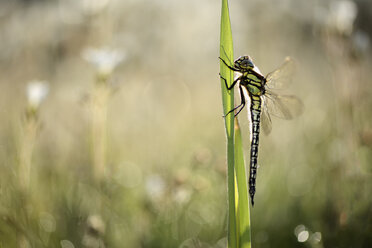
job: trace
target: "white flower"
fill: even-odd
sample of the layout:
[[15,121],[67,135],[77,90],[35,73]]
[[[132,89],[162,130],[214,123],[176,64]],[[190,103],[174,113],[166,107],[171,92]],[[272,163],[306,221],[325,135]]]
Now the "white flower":
[[124,60],[126,56],[125,55],[122,51],[109,49],[107,48],[97,49],[89,48],[85,50],[84,50],[82,54],[83,58],[95,66],[96,66],[97,71],[101,74],[111,74],[114,69]]
[[357,16],[357,12],[358,12],[356,4],[352,1],[348,0],[342,0],[340,1],[332,2],[331,7],[331,9],[329,17],[329,25],[333,28],[335,29],[342,34],[350,35],[352,33],[353,25],[354,22]]
[[166,184],[164,180],[161,176],[154,174],[152,175],[150,175],[146,180],[146,185],[145,185],[147,193],[150,197],[154,199],[158,199],[164,196],[166,188]]
[[29,82],[27,86],[27,95],[28,101],[30,106],[34,108],[38,108],[41,103],[45,98],[47,95],[49,91],[49,87],[47,82],[34,80],[34,81]]
[[92,229],[100,234],[103,234],[105,231],[105,224],[101,217],[102,216],[96,215],[92,215],[88,217],[87,222],[89,228]]
[[188,189],[184,187],[178,187],[173,193],[173,198],[177,203],[182,204],[186,203],[190,200],[192,192]]
[[298,242],[301,242],[302,243],[307,241],[309,237],[309,232],[307,230],[303,230],[305,231],[301,231],[298,235],[297,238]]

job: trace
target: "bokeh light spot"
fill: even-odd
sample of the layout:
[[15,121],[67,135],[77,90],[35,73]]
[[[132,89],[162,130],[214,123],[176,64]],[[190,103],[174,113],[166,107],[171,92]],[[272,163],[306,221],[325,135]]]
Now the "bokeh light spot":
[[309,236],[309,232],[307,231],[301,231],[297,237],[298,242],[306,242],[308,240]]

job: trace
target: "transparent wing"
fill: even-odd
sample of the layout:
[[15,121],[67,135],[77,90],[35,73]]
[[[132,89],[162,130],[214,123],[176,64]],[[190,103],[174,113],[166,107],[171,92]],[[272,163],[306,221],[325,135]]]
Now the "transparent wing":
[[279,68],[272,72],[267,75],[266,80],[266,87],[270,89],[282,89],[286,88],[291,84],[292,80],[295,70],[295,65],[294,60],[287,56],[284,62]]
[[303,112],[304,106],[301,100],[295,96],[291,95],[279,95],[275,93],[268,91],[267,91],[264,96],[264,104],[263,108],[269,115],[276,116],[276,117],[288,120],[293,119],[293,118],[298,116]]
[[263,100],[261,116],[261,127],[265,135],[269,135],[271,133],[272,127],[270,115],[268,111],[267,104],[265,103],[266,99],[266,97],[263,97]]

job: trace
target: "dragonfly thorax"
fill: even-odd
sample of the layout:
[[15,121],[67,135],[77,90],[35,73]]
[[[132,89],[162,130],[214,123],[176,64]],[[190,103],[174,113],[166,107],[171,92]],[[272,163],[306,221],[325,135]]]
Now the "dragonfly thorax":
[[256,84],[249,83],[243,86],[248,90],[248,91],[250,94],[251,95],[257,96],[261,96],[265,94],[265,88],[262,86],[260,86]]
[[248,55],[243,55],[245,56],[240,56],[239,58],[234,61],[234,67],[242,72],[247,71],[248,71],[254,68],[254,65],[252,61]]

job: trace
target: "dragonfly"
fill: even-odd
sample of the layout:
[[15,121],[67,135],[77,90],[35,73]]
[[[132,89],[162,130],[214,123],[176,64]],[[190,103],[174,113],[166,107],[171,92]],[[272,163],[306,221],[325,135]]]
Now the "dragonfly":
[[229,65],[225,60],[220,57],[219,58],[228,68],[237,74],[233,83],[229,86],[225,78],[220,75],[225,84],[227,90],[232,90],[237,84],[238,86],[241,100],[240,104],[228,112],[225,117],[236,110],[235,117],[245,108],[248,99],[249,104],[250,126],[250,132],[251,136],[249,180],[249,191],[252,207],[254,204],[254,197],[256,190],[256,181],[258,165],[257,163],[258,157],[258,151],[260,128],[262,124],[262,130],[266,135],[270,133],[272,129],[271,120],[271,116],[275,116],[284,119],[289,120],[301,114],[303,110],[303,105],[300,99],[293,95],[288,95],[280,94],[274,90],[286,88],[290,84],[294,71],[294,62],[291,58],[287,57],[284,62],[279,68],[264,76],[253,62],[249,55],[244,55],[236,59],[233,65]]

